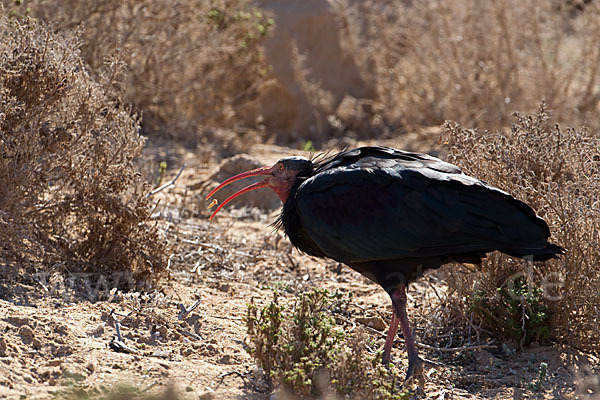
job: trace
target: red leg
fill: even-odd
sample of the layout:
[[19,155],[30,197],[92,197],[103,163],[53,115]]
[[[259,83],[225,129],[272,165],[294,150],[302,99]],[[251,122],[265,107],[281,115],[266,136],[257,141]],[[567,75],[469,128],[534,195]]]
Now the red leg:
[[398,317],[399,323],[402,330],[407,351],[409,364],[407,372],[406,380],[410,379],[413,376],[419,380],[419,386],[424,386],[423,367],[423,360],[419,357],[409,323],[406,311],[406,305],[407,301],[406,292],[406,285],[402,283],[398,285],[396,290],[392,293],[391,297],[394,310]]
[[399,324],[399,320],[397,315],[394,309],[393,310],[392,317],[386,339],[383,352],[382,363],[387,365],[391,360],[391,350],[398,328]]

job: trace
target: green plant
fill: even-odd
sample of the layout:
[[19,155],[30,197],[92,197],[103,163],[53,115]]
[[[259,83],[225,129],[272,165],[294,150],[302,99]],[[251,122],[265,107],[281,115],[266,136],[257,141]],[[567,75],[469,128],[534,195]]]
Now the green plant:
[[260,361],[265,372],[269,375],[300,394],[309,394],[312,390],[317,379],[317,375],[326,365],[330,365],[338,358],[344,334],[336,325],[334,320],[327,310],[331,305],[331,300],[339,299],[341,295],[337,293],[331,294],[323,290],[315,290],[300,295],[291,315],[282,314],[284,309],[278,302],[278,297],[276,293],[272,302],[260,311],[252,304],[248,306],[247,323],[249,335],[254,338],[251,353]]
[[545,362],[541,362],[540,365],[538,373],[538,381],[540,384],[544,384],[542,383],[545,382],[547,376],[548,364]]
[[522,345],[531,343],[532,341],[543,342],[550,340],[550,317],[548,308],[543,299],[543,290],[522,277],[507,281],[507,285],[497,288],[495,293],[478,290],[469,297],[469,310],[473,312],[475,316],[486,321],[487,326],[495,325],[506,337],[518,342]]
[[157,188],[162,184],[167,168],[167,162],[163,161],[162,160],[159,164],[158,172],[158,176],[156,180],[155,188]]
[[301,147],[303,151],[308,152],[314,153],[316,150],[311,140],[309,140],[301,143]]
[[381,366],[381,353],[370,355],[364,349],[365,338],[363,334],[347,335],[336,322],[336,318],[348,315],[351,296],[323,290],[317,289],[300,294],[292,306],[284,306],[278,293],[274,292],[274,299],[262,308],[252,303],[248,305],[246,320],[249,338],[248,350],[275,385],[282,385],[289,390],[301,396],[316,396],[331,387],[341,396],[349,395],[356,398],[382,399],[408,399],[410,395],[409,391],[401,389],[400,371],[393,365]]
[[536,391],[540,391],[543,385],[546,381],[548,369],[548,364],[545,362],[541,362],[538,369],[538,375],[537,380],[529,385],[530,389]]
[[280,336],[283,334],[281,326],[283,322],[283,313],[284,307],[279,304],[279,297],[277,291],[274,291],[274,296],[273,301],[263,308],[260,309],[253,303],[248,304],[246,319],[247,330],[252,342],[250,347],[248,347],[248,352],[256,358],[260,362],[263,369],[268,376],[272,376],[275,361],[277,357],[277,348]]

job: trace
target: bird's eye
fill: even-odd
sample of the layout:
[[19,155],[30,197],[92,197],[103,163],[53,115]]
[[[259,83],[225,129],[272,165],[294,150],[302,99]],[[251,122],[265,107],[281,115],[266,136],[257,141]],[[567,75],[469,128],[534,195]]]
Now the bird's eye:
[[285,168],[283,164],[280,163],[279,166],[279,171],[282,172],[283,172]]

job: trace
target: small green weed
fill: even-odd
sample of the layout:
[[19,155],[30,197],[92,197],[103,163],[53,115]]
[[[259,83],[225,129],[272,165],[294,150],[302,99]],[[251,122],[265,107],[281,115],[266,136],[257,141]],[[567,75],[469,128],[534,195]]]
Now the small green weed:
[[538,371],[538,375],[537,380],[529,385],[529,388],[534,391],[540,391],[543,385],[546,381],[548,369],[548,364],[545,362],[541,362]]
[[403,400],[409,398],[409,392],[401,389],[400,371],[394,366],[381,366],[381,353],[369,354],[365,349],[366,337],[360,332],[350,336],[341,324],[350,314],[351,295],[316,289],[300,294],[292,306],[283,306],[279,293],[275,291],[273,300],[262,308],[251,302],[247,309],[246,321],[250,342],[247,350],[257,361],[274,385],[280,385],[302,397],[318,396],[328,389],[333,389],[341,396],[386,400],[391,399]]
[[167,164],[165,161],[161,161],[159,164],[159,175],[157,183],[157,187],[161,185],[163,180],[166,173],[167,168]]
[[473,293],[470,298],[470,310],[478,317],[482,319],[489,325],[495,325],[501,328],[504,334],[523,345],[534,341],[543,342],[550,339],[550,317],[548,307],[543,301],[543,290],[528,281],[523,276],[509,282],[509,284],[496,289],[496,294],[483,290],[479,290]]
[[263,13],[257,10],[253,12],[246,10],[236,11],[225,8],[213,8],[206,13],[206,17],[218,32],[224,31],[236,24],[247,24],[248,28],[241,38],[240,43],[242,47],[246,47],[250,44],[258,41],[263,38],[271,31],[275,24],[274,19],[266,17]]
[[306,141],[301,143],[301,147],[303,151],[312,153],[316,152],[316,150],[312,141],[310,140]]

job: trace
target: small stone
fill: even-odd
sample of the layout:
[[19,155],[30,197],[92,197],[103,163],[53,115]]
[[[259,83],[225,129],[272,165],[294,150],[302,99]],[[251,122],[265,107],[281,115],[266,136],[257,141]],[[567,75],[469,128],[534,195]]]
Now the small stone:
[[8,322],[16,326],[30,325],[30,322],[28,318],[22,317],[9,316],[6,319]]
[[210,400],[215,399],[214,391],[210,390],[206,390],[206,391],[198,393],[198,400]]
[[54,327],[54,332],[59,334],[62,335],[67,335],[68,333],[68,328],[64,325],[59,325]]
[[40,350],[42,348],[42,344],[40,340],[37,338],[33,338],[33,340],[31,342],[32,347],[37,350]]
[[170,365],[166,362],[158,362],[158,366],[159,365],[164,368],[167,369],[171,368],[170,367]]
[[162,340],[166,340],[167,336],[167,328],[163,325],[159,325],[154,328],[154,334],[158,339]]
[[231,364],[231,356],[227,354],[225,355],[223,355],[218,361],[218,363],[223,364]]
[[185,357],[186,357],[190,356],[193,352],[193,350],[191,348],[187,347],[186,348],[182,348],[180,351],[180,354]]
[[24,344],[29,344],[33,341],[34,333],[30,326],[26,325],[24,325],[20,327],[18,331],[18,335],[22,337],[21,338]]
[[157,350],[152,353],[153,358],[154,357],[163,358],[168,358],[169,355],[167,351],[160,349]]
[[6,357],[7,355],[7,345],[5,339],[2,337],[0,337],[0,357]]
[[100,323],[95,329],[90,332],[90,335],[97,338],[102,336],[103,335],[105,331],[104,329],[105,323]]
[[70,347],[65,345],[61,345],[54,351],[54,355],[57,356],[64,357],[72,354],[73,353],[73,349]]
[[231,288],[229,284],[227,283],[221,283],[217,286],[218,290],[219,290],[223,292],[229,292]]
[[387,327],[387,325],[380,316],[373,316],[371,317],[362,317],[356,318],[357,322],[370,327],[379,331],[384,331]]

